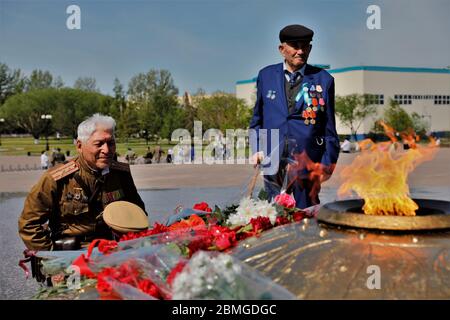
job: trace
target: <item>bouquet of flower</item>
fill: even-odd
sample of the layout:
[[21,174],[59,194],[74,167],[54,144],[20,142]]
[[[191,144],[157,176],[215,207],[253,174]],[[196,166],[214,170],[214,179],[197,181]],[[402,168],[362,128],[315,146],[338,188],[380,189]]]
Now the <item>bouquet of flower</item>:
[[173,294],[172,299],[176,300],[181,299],[231,299],[235,300],[244,299],[295,299],[295,296],[288,291],[231,256],[223,253],[198,251],[178,273],[175,277],[172,284],[172,290]]
[[[226,254],[208,255],[205,251],[225,252],[235,246],[240,241],[249,237],[256,236],[265,230],[311,216],[314,212],[295,209],[295,200],[289,195],[283,193],[275,198],[273,202],[245,198],[236,206],[232,206],[222,210],[216,206],[213,210],[204,202],[195,205],[190,215],[186,215],[187,211],[182,211],[167,225],[156,223],[146,231],[126,234],[118,241],[99,239],[92,242],[87,250],[79,251],[37,252],[41,262],[41,271],[46,277],[50,277],[54,286],[60,286],[67,295],[67,288],[63,283],[70,275],[74,267],[78,269],[82,278],[80,294],[86,288],[96,288],[100,298],[117,299],[132,299],[149,298],[164,299],[188,297],[192,295],[195,299],[220,297],[228,299],[258,299],[264,290],[259,284],[270,284],[267,279],[263,281],[261,276],[251,277],[255,272]],[[198,278],[195,283],[200,285],[203,291],[187,292],[188,286],[179,285],[183,282],[203,273],[206,278]],[[251,280],[255,283],[249,286],[252,292],[241,286]],[[56,297],[58,293],[51,289],[46,293],[53,292]],[[178,275],[184,275],[176,281]]]

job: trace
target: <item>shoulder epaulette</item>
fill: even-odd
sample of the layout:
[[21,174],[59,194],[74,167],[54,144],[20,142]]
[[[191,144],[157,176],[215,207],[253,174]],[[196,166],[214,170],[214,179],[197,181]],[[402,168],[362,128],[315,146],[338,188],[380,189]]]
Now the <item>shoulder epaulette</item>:
[[130,172],[130,165],[127,163],[120,162],[116,161],[112,161],[112,162],[110,166],[111,170],[112,169],[121,171]]
[[59,166],[49,172],[52,177],[55,181],[57,181],[79,170],[79,168],[78,164],[74,161],[69,161],[69,162],[61,166]]

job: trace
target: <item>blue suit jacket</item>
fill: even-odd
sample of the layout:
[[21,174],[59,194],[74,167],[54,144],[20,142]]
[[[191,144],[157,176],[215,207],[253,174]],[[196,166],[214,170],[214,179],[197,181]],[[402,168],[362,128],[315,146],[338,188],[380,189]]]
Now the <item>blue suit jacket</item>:
[[[318,110],[315,124],[305,124],[302,112],[308,106],[305,102],[303,94],[297,102],[293,112],[289,114],[285,90],[285,77],[282,63],[268,66],[259,72],[257,79],[257,97],[252,118],[250,124],[250,129],[254,129],[258,136],[256,137],[249,134],[253,151],[264,151],[265,156],[277,152],[280,157],[286,140],[288,138],[290,148],[289,152],[299,153],[305,151],[311,160],[327,165],[336,164],[339,154],[340,146],[335,124],[335,101],[334,78],[324,70],[307,64],[302,84],[308,87],[320,85],[323,91],[322,95],[325,102],[324,111]],[[267,129],[267,148],[258,148],[259,129]],[[279,129],[279,137],[277,145],[271,143],[272,129]],[[292,140],[296,145],[292,146]]]

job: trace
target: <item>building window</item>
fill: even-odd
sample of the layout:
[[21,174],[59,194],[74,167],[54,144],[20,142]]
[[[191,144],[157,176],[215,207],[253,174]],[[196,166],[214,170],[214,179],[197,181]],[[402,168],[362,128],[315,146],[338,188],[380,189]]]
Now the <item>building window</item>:
[[434,104],[437,105],[450,105],[450,96],[448,95],[435,95],[434,98]]
[[412,97],[414,96],[410,95],[398,94],[396,95],[394,95],[394,100],[401,105],[408,105],[412,104]]
[[384,95],[382,94],[368,94],[367,97],[368,101],[367,99],[368,104],[373,105],[384,105]]

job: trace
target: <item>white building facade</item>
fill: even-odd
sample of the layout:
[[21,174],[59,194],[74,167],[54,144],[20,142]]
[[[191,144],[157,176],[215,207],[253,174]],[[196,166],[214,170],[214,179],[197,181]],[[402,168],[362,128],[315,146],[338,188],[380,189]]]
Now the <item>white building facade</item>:
[[[343,68],[327,70],[335,79],[336,96],[342,96],[352,94],[370,94],[375,96],[377,115],[366,119],[358,130],[358,134],[368,134],[373,127],[374,121],[382,117],[384,110],[389,104],[390,99],[397,101],[404,110],[410,114],[414,112],[420,115],[429,126],[430,131],[438,133],[450,132],[450,69],[387,67],[381,66],[355,66]],[[256,78],[236,82],[236,96],[245,100],[247,104],[253,107],[256,99]],[[338,117],[336,117],[338,134],[350,134],[350,129],[342,125]]]

